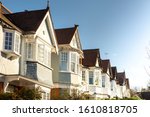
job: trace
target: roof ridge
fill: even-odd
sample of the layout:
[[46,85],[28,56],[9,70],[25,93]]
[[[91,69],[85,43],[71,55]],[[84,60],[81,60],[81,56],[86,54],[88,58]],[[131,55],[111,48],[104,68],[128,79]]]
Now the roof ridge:
[[94,48],[96,49],[83,49],[83,51],[87,51],[92,50],[90,51],[99,50],[99,48]]
[[11,13],[9,14],[4,14],[7,15],[11,15],[16,14],[25,13],[30,12],[28,13],[32,12],[45,11],[49,10],[46,8],[47,9],[43,9],[31,10],[26,10],[18,12]]
[[59,28],[54,30],[65,30],[70,29],[74,29],[76,27],[68,27],[64,28]]

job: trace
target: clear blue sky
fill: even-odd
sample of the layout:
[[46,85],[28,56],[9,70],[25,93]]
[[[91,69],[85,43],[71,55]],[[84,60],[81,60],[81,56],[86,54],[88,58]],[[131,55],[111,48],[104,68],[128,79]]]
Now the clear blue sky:
[[[100,48],[101,55],[102,59],[109,58],[113,66],[117,66],[118,71],[126,71],[126,76],[129,77],[131,86],[134,87],[136,86],[141,87],[146,86],[148,79],[150,79],[146,72],[145,68],[150,71],[148,68],[150,62],[147,58],[146,47],[150,46],[150,0],[50,0],[51,12],[55,28],[69,27],[75,24],[79,24],[80,37],[82,44],[83,49],[90,48]],[[47,0],[2,0],[3,4],[8,8],[14,12],[22,11],[27,10],[47,8],[46,7]]]

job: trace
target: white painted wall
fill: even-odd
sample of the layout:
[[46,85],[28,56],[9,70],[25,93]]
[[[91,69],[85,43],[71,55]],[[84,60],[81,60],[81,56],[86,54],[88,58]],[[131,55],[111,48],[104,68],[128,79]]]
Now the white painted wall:
[[111,89],[110,78],[108,74],[104,73],[102,73],[102,77],[105,77],[105,87],[102,87],[102,94],[105,94],[110,96],[111,94]]
[[[113,85],[113,90],[111,90],[111,96],[110,97],[113,98],[117,96],[117,85],[116,85],[116,81],[115,80],[111,80],[111,85]],[[112,87],[112,86],[111,87]]]
[[15,60],[10,60],[1,56],[1,51],[3,51],[4,44],[3,46],[4,42],[4,35],[3,30],[1,24],[0,27],[0,73],[7,74],[18,74],[19,72],[19,58],[13,59]]
[[45,43],[52,45],[51,40],[51,38],[48,32],[46,23],[45,22],[44,20],[42,23],[43,24],[41,24],[39,29],[37,30],[36,35],[41,38],[44,39],[42,40],[46,42]]

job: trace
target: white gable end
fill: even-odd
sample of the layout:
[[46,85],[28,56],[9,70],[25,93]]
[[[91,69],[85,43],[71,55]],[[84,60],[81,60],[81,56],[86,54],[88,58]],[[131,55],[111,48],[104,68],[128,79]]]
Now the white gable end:
[[37,32],[37,36],[42,39],[49,44],[52,45],[52,41],[50,33],[48,28],[47,19],[45,19],[40,26],[40,27]]
[[81,45],[79,36],[78,31],[76,31],[71,41],[70,45],[74,48],[81,50]]
[[36,35],[34,35],[40,38],[48,44],[54,47],[53,50],[54,51],[58,53],[58,47],[55,33],[52,21],[50,15],[50,14],[48,11],[44,18],[37,31],[36,30]]
[[73,38],[71,42],[71,46],[75,48],[78,48],[77,44],[77,40],[74,35]]

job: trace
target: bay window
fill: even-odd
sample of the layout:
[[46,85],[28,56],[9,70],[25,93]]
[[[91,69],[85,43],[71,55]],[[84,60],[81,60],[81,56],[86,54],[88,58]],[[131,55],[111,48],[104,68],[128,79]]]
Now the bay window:
[[4,29],[4,39],[3,37],[4,41],[3,46],[4,44],[3,49],[3,53],[7,54],[6,55],[6,58],[10,59],[8,58],[14,59],[19,56],[20,48],[20,34],[16,31],[14,30]]
[[60,52],[60,69],[61,71],[65,71],[74,73],[82,75],[80,69],[79,61],[79,57],[77,53],[75,52]]

